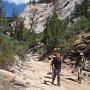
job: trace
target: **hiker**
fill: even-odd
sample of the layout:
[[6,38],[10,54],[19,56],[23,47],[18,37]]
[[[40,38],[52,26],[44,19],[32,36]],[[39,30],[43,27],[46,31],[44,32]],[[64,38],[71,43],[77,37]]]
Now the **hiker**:
[[77,82],[78,80],[80,84],[81,82],[81,74],[83,69],[85,65],[85,58],[83,53],[81,52],[80,51],[80,55],[76,63],[77,65],[78,77]]
[[57,53],[53,59],[51,64],[53,72],[52,70],[52,84],[54,84],[54,81],[57,75],[57,85],[60,86],[60,77],[61,65],[61,57],[59,53]]

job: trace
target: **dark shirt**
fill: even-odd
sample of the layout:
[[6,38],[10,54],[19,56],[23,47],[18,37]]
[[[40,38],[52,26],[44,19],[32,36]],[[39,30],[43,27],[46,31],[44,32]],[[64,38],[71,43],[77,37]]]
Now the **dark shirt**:
[[61,59],[57,59],[55,57],[52,61],[52,67],[54,64],[54,68],[57,69],[61,69]]

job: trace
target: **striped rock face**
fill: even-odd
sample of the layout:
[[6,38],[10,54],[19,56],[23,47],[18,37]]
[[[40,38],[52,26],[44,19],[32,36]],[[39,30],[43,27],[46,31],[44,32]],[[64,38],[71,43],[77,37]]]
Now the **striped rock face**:
[[[47,4],[45,3],[43,4],[38,4],[30,5],[32,4],[27,5],[24,11],[22,12],[20,16],[24,18],[25,18],[25,19],[24,23],[26,28],[31,29],[33,28],[36,32],[36,33],[40,33],[43,32],[43,31],[45,27],[44,26],[46,22],[46,18],[51,15],[52,15],[52,13],[54,6],[53,7],[52,3]],[[58,11],[57,10],[58,14],[58,18],[61,19],[65,19],[68,15],[69,17],[74,9],[75,5],[75,3],[80,3],[81,0],[58,0],[56,3],[56,4]],[[34,22],[33,26],[32,23],[32,22]]]

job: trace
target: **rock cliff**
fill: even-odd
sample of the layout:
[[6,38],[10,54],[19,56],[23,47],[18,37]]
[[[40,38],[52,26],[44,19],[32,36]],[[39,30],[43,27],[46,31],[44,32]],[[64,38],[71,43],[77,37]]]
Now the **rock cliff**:
[[[20,16],[24,18],[25,18],[25,22],[24,23],[26,28],[30,29],[32,25],[33,22],[34,28],[37,34],[38,33],[43,32],[44,28],[44,24],[46,23],[46,18],[51,15],[52,15],[52,13],[54,5],[51,3],[48,4],[44,3],[42,4],[36,4],[32,5],[32,4],[27,5],[25,9],[21,15]],[[55,4],[58,10],[58,13],[59,19],[64,19],[69,16],[70,16],[74,9],[75,5],[75,3],[80,3],[81,0],[58,0]]]

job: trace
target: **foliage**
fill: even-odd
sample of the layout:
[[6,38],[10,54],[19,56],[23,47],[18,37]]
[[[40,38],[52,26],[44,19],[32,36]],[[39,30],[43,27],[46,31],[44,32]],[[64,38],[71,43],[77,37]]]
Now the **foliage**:
[[[15,39],[9,36],[5,35],[4,34],[0,32],[0,34],[1,40],[0,41],[3,41],[1,42],[5,43],[5,45],[7,45],[13,49],[11,50],[15,53],[13,55],[17,54],[18,55],[22,58],[24,59],[24,57],[28,49],[28,46],[26,42],[22,41],[15,40]],[[2,43],[2,45],[3,47],[4,45]],[[2,53],[3,53],[3,52],[2,51]],[[1,46],[1,45],[0,45],[0,46]]]
[[44,33],[42,41],[45,45],[47,49],[48,50],[49,50],[53,49],[59,45],[61,46],[59,47],[62,47],[60,51],[65,54],[65,53],[69,52],[69,50],[73,48],[73,46],[74,40],[76,35],[82,31],[84,31],[84,32],[88,30],[89,30],[90,22],[86,17],[82,16],[76,19],[74,19],[73,23],[70,23],[66,24],[66,22],[58,19],[58,16],[56,12],[54,12],[52,16],[47,18],[46,27],[44,31]]
[[[18,16],[17,17],[17,13],[16,9],[14,9],[12,15],[12,17],[0,17],[0,67],[3,68],[8,69],[13,64],[15,60],[14,56],[16,55],[14,54],[21,56],[19,57],[23,57],[20,59],[24,59],[24,57],[28,49],[37,45],[38,41],[37,43],[37,35],[34,31],[35,26],[36,28],[35,24],[36,25],[33,21],[35,19],[32,19],[32,23],[30,31],[25,28],[24,25],[24,19],[23,19]],[[2,9],[0,6],[0,10]],[[35,10],[35,14],[36,16],[36,12]],[[2,14],[1,12],[0,15]],[[0,4],[1,6],[1,2]]]
[[[80,17],[80,18],[73,23],[70,23],[72,24],[68,27],[66,29],[64,33],[64,37],[63,41],[64,43],[63,44],[65,48],[67,51],[71,49],[72,47],[73,49],[73,42],[75,38],[76,35],[81,32],[87,32],[89,28],[90,24],[89,20],[85,17],[83,16]],[[66,42],[66,43],[65,44],[65,42]]]
[[42,41],[46,46],[47,49],[52,49],[56,47],[59,43],[60,42],[60,38],[63,36],[64,26],[64,22],[58,19],[58,16],[56,12],[55,13],[54,11],[52,16],[47,18],[47,21],[45,26],[46,26],[45,30],[44,31],[44,36],[42,40]]
[[14,26],[13,29],[13,37],[17,39],[18,40],[23,40],[23,36],[24,28],[24,20],[20,18],[17,18],[15,22],[16,22],[15,28]]
[[37,46],[38,43],[37,38],[38,40],[36,32],[33,31],[29,32],[31,31],[27,31],[26,34],[25,40],[28,46],[29,46],[29,50],[31,48],[35,48],[33,47]]
[[[30,47],[33,47],[37,45],[37,40],[36,42],[37,37],[36,33],[32,31],[31,33],[28,29],[27,30],[24,26],[24,19],[23,19],[19,17],[15,20],[15,19],[12,18],[14,17],[12,17],[8,18],[0,19],[1,23],[0,21],[0,32],[3,39],[3,43],[4,42],[12,46],[13,47],[13,51],[21,57],[25,58],[24,57],[27,51]],[[15,23],[13,26],[13,21]],[[34,29],[34,26],[33,27]]]
[[29,28],[30,32],[35,30],[35,29],[37,26],[37,22],[40,17],[37,17],[36,19],[37,13],[38,15],[38,10],[35,8],[34,8],[29,12],[33,14],[30,16],[29,17],[30,21],[29,26],[30,24],[30,30]]
[[7,19],[0,18],[0,31],[5,32],[8,28],[8,24],[7,26],[8,22],[7,24]]
[[4,6],[2,2],[2,0],[0,0],[0,18],[4,17],[5,13],[3,6],[4,8]]
[[34,7],[30,13],[32,13],[32,16],[31,14],[29,18],[30,20],[30,24],[29,22],[30,28],[30,29],[26,31],[25,35],[26,37],[25,36],[25,41],[26,41],[29,47],[30,48],[34,48],[38,43],[37,38],[38,40],[37,35],[35,31],[36,26],[37,28],[37,22],[40,17],[38,17],[36,18],[37,13],[38,15],[38,10],[35,8]]
[[14,9],[13,7],[12,16],[13,20],[14,20],[18,18],[18,12],[15,7]]
[[[5,18],[0,17],[0,66],[3,68],[7,68],[7,67],[12,65],[14,61],[14,55],[17,54],[23,58],[24,58],[25,55],[28,49],[33,48],[39,44],[37,43],[43,42],[44,44],[44,46],[37,51],[40,53],[45,52],[45,50],[51,50],[55,48],[56,48],[59,44],[61,48],[62,47],[60,51],[61,52],[65,54],[66,53],[71,49],[73,48],[73,42],[75,38],[76,34],[77,34],[82,31],[85,31],[90,30],[89,25],[90,27],[90,22],[87,18],[87,11],[89,3],[88,5],[87,1],[89,0],[85,0],[80,4],[76,4],[76,5],[75,9],[73,13],[73,17],[77,19],[72,20],[73,22],[74,23],[68,22],[68,24],[67,25],[67,21],[63,20],[59,20],[58,17],[56,5],[55,8],[53,11],[53,15],[48,17],[46,20],[45,28],[44,32],[40,34],[36,34],[35,29],[37,26],[37,21],[41,16],[36,18],[37,13],[38,15],[38,10],[34,8],[32,10],[30,13],[32,13],[29,18],[30,20],[30,28],[29,30],[24,27],[24,19],[21,18],[17,16],[17,12],[16,9],[13,9],[12,17],[7,18],[3,17]],[[51,0],[39,0],[40,3],[46,2],[48,3],[53,1]],[[0,8],[1,11],[0,15],[2,15],[2,5]],[[80,18],[77,18],[78,17]]]
[[49,3],[53,0],[40,0],[37,2],[42,3]]
[[88,15],[87,16],[87,11],[90,5],[90,0],[84,0],[80,3],[82,4],[77,4],[76,2],[75,9],[72,14],[73,17],[76,18],[80,16],[84,16],[87,17]]
[[10,42],[6,41],[8,40],[6,36],[5,38],[4,35],[0,33],[0,67],[3,68],[7,69],[11,66],[12,66],[13,63],[15,59],[14,58],[14,53],[12,45],[8,44]]
[[82,31],[88,30],[89,26],[90,26],[90,22],[89,21],[86,17],[82,16],[80,18],[76,19],[76,22],[72,23],[70,29],[69,27],[69,31],[71,34],[72,35],[76,34]]
[[21,60],[24,60],[24,58],[28,49],[28,44],[27,43],[23,41],[18,41],[16,40],[13,42],[14,46],[14,52],[18,55],[20,56]]

